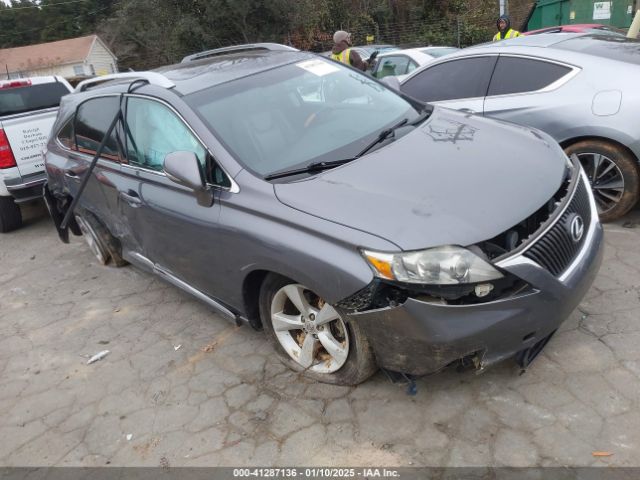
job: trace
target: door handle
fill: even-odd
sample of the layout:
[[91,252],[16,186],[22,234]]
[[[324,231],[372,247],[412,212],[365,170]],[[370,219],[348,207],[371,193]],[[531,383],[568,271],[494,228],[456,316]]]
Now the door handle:
[[459,111],[470,114],[476,114],[477,112],[475,110],[468,108],[460,108]]
[[80,178],[79,177],[77,173],[73,170],[69,169],[65,170],[64,171],[64,175],[69,178],[76,179]]
[[142,205],[142,201],[138,194],[132,190],[128,190],[127,192],[120,191],[118,195],[123,200],[132,207],[136,208]]

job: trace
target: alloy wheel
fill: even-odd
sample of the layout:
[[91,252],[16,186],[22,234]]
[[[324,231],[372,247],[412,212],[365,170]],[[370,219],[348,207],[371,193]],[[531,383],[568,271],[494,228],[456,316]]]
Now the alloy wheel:
[[336,310],[322,299],[301,284],[289,284],[278,290],[271,301],[271,320],[276,337],[280,344],[291,358],[304,368],[319,373],[332,373],[340,369],[346,362],[349,351],[349,339],[346,325]]
[[102,265],[106,265],[109,258],[107,251],[100,238],[90,224],[81,217],[76,215],[76,221],[90,249],[97,259]]
[[604,213],[609,211],[615,207],[621,200],[623,196],[625,188],[624,176],[620,169],[612,159],[605,155],[598,153],[585,152],[577,154],[583,168],[588,177],[592,189],[599,213]]

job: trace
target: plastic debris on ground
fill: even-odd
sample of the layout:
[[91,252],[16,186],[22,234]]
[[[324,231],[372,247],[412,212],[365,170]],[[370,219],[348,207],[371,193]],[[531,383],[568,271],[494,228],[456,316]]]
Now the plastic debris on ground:
[[87,365],[91,364],[100,360],[101,360],[107,356],[110,352],[109,350],[102,350],[104,351],[99,352],[93,356],[87,361]]

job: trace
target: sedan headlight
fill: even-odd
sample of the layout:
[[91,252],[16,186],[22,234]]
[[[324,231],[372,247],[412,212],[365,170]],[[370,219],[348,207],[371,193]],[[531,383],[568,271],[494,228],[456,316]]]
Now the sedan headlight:
[[377,277],[406,283],[432,285],[451,285],[475,283],[499,279],[504,276],[489,263],[465,248],[454,246],[443,246],[419,251],[392,253],[378,252],[366,250],[361,251]]

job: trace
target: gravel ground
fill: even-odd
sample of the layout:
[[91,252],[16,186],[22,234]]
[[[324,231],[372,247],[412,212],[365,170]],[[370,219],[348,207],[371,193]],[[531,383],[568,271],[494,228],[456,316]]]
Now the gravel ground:
[[[43,207],[30,206],[25,228],[0,238],[0,466],[70,465],[177,466],[261,465],[510,466],[640,466],[640,210],[635,210],[622,221],[607,226],[605,260],[592,290],[527,372],[520,376],[513,362],[502,363],[481,375],[449,371],[417,381],[417,396],[408,396],[405,387],[391,384],[381,372],[356,389],[307,382],[281,365],[261,333],[234,326],[185,293],[131,267],[119,269],[98,266],[81,239],[73,239],[71,246],[60,243]],[[89,366],[87,356],[108,348],[110,355]],[[593,457],[593,451],[612,452],[612,457]]]

